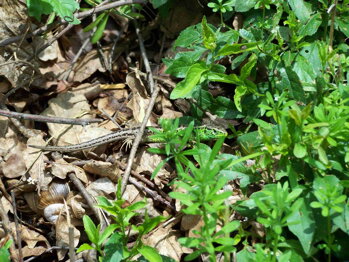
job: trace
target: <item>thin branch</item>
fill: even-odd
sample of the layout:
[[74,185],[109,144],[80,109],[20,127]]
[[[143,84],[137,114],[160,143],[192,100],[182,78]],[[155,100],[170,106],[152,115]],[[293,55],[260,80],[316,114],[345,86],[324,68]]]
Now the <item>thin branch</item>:
[[141,126],[139,132],[135,138],[133,142],[130,154],[128,160],[124,175],[123,174],[122,187],[122,193],[124,193],[129,179],[132,167],[133,162],[139,145],[142,139],[148,120],[151,114],[153,108],[155,104],[155,102],[159,92],[159,88],[160,87],[156,86],[153,93],[148,107],[146,112]]
[[79,19],[84,18],[91,15],[95,13],[99,13],[107,10],[125,5],[136,4],[142,4],[148,2],[145,0],[122,0],[118,1],[107,4],[93,8],[90,9],[90,10],[82,12],[76,14],[75,17]]
[[83,126],[92,123],[98,123],[104,121],[101,119],[94,119],[96,118],[88,119],[84,119],[64,118],[58,117],[46,116],[31,114],[21,113],[0,109],[0,115],[3,116],[10,118],[20,119],[31,120],[38,122],[53,123],[64,124],[77,125],[81,125]]
[[12,203],[14,213],[14,217],[15,221],[17,241],[18,253],[18,258],[19,262],[23,262],[22,246],[21,239],[21,233],[19,229],[19,225],[17,217],[17,212],[15,196],[13,191],[11,191]]
[[98,219],[102,230],[106,227],[106,224],[101,214],[97,208],[95,207],[97,203],[94,200],[91,196],[87,191],[84,186],[81,182],[76,176],[75,173],[70,173],[68,176],[73,183],[80,192],[85,199],[87,203],[90,207]]
[[138,25],[136,21],[134,21],[134,22],[136,29],[136,33],[138,37],[139,43],[140,48],[142,57],[146,71],[147,75],[147,80],[149,84],[149,88],[148,93],[151,94],[154,92],[154,83],[152,71],[150,66],[149,62],[144,45],[142,36]]

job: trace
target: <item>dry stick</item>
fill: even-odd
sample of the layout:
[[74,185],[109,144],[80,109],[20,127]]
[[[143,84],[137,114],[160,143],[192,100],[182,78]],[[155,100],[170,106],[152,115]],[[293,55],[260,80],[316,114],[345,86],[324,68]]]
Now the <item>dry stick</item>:
[[106,224],[98,209],[95,207],[96,203],[87,191],[84,186],[74,173],[71,173],[68,175],[71,180],[73,183],[78,189],[83,196],[94,213],[98,219],[100,223],[102,231],[106,226]]
[[119,1],[118,1],[107,4],[93,8],[87,11],[81,12],[75,15],[76,18],[84,18],[91,15],[92,14],[101,12],[117,7],[125,5],[136,4],[140,4],[148,2],[145,0],[121,0]]
[[[146,52],[143,42],[143,38],[142,36],[139,28],[136,21],[134,21],[134,24],[136,28],[136,33],[138,37],[139,43],[140,48],[142,57],[147,74],[147,80],[149,84],[150,82],[148,93],[151,94],[154,92],[154,83],[153,76],[152,72]],[[152,83],[153,81],[153,84],[150,83]]]
[[78,125],[83,125],[81,126],[87,125],[91,123],[98,123],[104,121],[101,119],[83,119],[65,118],[59,117],[45,116],[33,114],[20,113],[11,111],[8,111],[0,109],[0,115],[3,116],[10,118],[31,120],[38,122],[53,123],[63,124]]
[[75,256],[74,239],[74,228],[70,226],[69,227],[69,257],[71,262],[75,262]]
[[[49,40],[48,41],[45,45],[41,46],[36,52],[37,56],[39,54],[48,47],[55,41],[63,35],[73,27],[73,26],[74,25],[70,24],[66,27],[60,32]],[[30,60],[34,57],[30,57],[29,60]]]
[[19,230],[19,225],[17,217],[17,213],[16,204],[15,195],[13,191],[11,191],[12,203],[14,214],[15,223],[16,229],[17,242],[18,252],[18,258],[19,262],[23,262],[22,246],[21,241],[21,232]]
[[333,3],[329,9],[329,12],[331,12],[331,22],[329,36],[330,36],[329,43],[329,48],[331,52],[333,49],[333,42],[334,30],[334,26],[336,13],[336,9],[338,4],[338,0],[334,0],[334,5]]
[[140,191],[145,192],[152,197],[155,201],[159,201],[161,203],[165,204],[168,209],[175,211],[175,209],[171,204],[171,203],[158,194],[156,191],[151,190],[148,188],[140,184],[137,180],[132,177],[129,177],[129,182],[131,183],[140,190]]
[[[149,105],[146,112],[142,123],[138,133],[133,142],[131,150],[123,177],[121,190],[123,195],[124,194],[130,175],[132,167],[132,164],[134,160],[138,147],[142,139],[148,120],[149,119],[157,97],[160,89],[157,85],[155,87],[153,76],[151,72],[147,72],[148,74],[149,79],[148,83],[150,86],[150,90],[153,90]],[[138,36],[140,48],[142,55],[143,59],[146,58],[144,62],[148,61],[144,46],[140,32],[137,26],[136,27],[136,32]],[[146,67],[147,71],[150,67],[148,68]],[[148,64],[149,66],[149,61]]]
[[[49,248],[44,251],[41,255],[45,253],[50,252],[53,250],[60,250],[67,249],[65,250],[69,249],[68,247],[58,246],[53,246]],[[33,256],[29,258],[24,261],[25,262],[29,262],[36,259],[39,256]]]

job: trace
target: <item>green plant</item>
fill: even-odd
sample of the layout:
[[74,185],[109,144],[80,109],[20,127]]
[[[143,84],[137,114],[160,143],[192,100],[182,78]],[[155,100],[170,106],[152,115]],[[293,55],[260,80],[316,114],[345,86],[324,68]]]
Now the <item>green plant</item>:
[[12,240],[8,240],[4,245],[0,247],[0,261],[5,262],[10,262],[10,255],[9,251],[8,251],[12,243]]
[[[98,206],[109,213],[115,222],[110,225],[101,232],[100,225],[96,227],[92,220],[87,216],[85,215],[83,219],[85,231],[93,246],[87,243],[83,244],[79,247],[78,252],[86,250],[93,249],[98,252],[98,260],[103,262],[112,261],[120,261],[124,260],[129,261],[136,255],[141,254],[149,261],[161,261],[162,257],[154,248],[144,245],[142,241],[142,237],[153,229],[160,223],[166,219],[161,216],[150,218],[145,214],[143,223],[136,226],[131,224],[130,220],[134,217],[138,215],[137,211],[144,208],[147,202],[143,201],[137,202],[126,207],[124,205],[126,201],[122,199],[121,190],[121,183],[118,183],[118,189],[116,193],[117,197],[115,201],[111,201],[104,197],[98,197]],[[134,245],[130,248],[127,245],[129,238],[129,232],[131,229],[137,232],[137,238]]]
[[[74,16],[74,12],[79,9],[79,5],[77,1],[73,0],[66,0],[62,1],[54,0],[27,0],[26,2],[28,9],[29,15],[35,17],[40,22],[42,15],[46,15],[57,14],[62,19],[71,24],[80,24],[80,21]],[[49,19],[49,23],[53,21],[54,16]]]
[[[201,254],[208,253],[210,261],[215,261],[218,252],[224,252],[226,256],[225,259],[228,260],[231,252],[236,250],[235,246],[240,242],[241,237],[238,233],[234,237],[230,236],[232,232],[237,230],[240,225],[239,221],[229,221],[230,208],[225,205],[227,199],[232,193],[228,191],[225,192],[223,188],[228,179],[218,173],[228,167],[232,159],[217,161],[216,157],[223,143],[223,139],[219,139],[216,143],[212,150],[203,144],[197,144],[197,154],[194,156],[200,167],[196,167],[191,161],[187,162],[187,171],[178,173],[180,180],[175,182],[176,186],[185,190],[185,193],[175,192],[170,193],[171,197],[178,199],[186,206],[182,211],[186,214],[201,216],[204,225],[198,230],[193,232],[198,237],[185,237],[178,240],[184,246],[197,249],[191,254],[184,259],[189,260],[195,259]],[[217,230],[218,225],[222,227]]]

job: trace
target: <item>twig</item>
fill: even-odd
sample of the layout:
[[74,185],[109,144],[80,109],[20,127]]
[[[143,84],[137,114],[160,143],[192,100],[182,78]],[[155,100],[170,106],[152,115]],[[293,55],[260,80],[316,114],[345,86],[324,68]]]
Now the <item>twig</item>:
[[123,174],[122,187],[122,194],[125,192],[126,186],[128,182],[130,175],[133,162],[134,159],[139,145],[141,141],[149,118],[151,114],[153,108],[155,104],[156,99],[159,92],[159,88],[160,87],[156,86],[153,93],[148,107],[146,112],[141,126],[139,132],[135,138],[133,142],[130,154],[128,160],[124,175]]
[[125,5],[136,4],[140,4],[148,2],[145,0],[119,0],[121,1],[117,1],[90,9],[90,10],[82,12],[76,14],[75,17],[79,19],[84,18],[93,14],[96,13],[102,12],[110,9]]
[[[155,86],[153,76],[151,72],[152,71],[146,73],[148,73],[148,83],[150,87],[151,88],[148,89],[153,90],[151,98],[149,104],[139,131],[133,142],[132,146],[125,171],[124,175],[123,176],[122,185],[121,189],[123,195],[124,194],[130,175],[132,167],[133,162],[139,145],[142,139],[148,120],[150,116],[160,89],[158,86]],[[140,49],[141,49],[142,57],[145,57],[147,61],[148,61],[144,46],[138,30],[136,26],[136,31],[139,39]]]
[[331,22],[329,36],[329,48],[331,52],[333,49],[333,44],[334,28],[336,12],[336,9],[338,4],[338,0],[334,0],[334,3],[330,6],[329,11],[330,13],[331,11]]
[[100,223],[102,231],[106,226],[106,224],[101,214],[97,208],[95,207],[96,203],[87,191],[81,182],[76,176],[74,173],[71,173],[68,175],[71,180],[73,183],[77,188],[85,199],[87,203],[90,207],[98,219]]
[[74,239],[74,228],[71,226],[69,226],[69,257],[71,262],[75,262],[75,256]]
[[129,177],[129,182],[133,184],[135,186],[141,191],[144,192],[150,196],[155,200],[153,201],[157,201],[164,204],[166,207],[173,211],[175,211],[175,209],[171,204],[171,203],[158,194],[156,191],[151,190],[148,188],[140,184],[137,180],[132,177]]
[[[49,248],[44,251],[44,253],[51,252],[53,250],[60,250],[67,249],[65,250],[69,249],[68,247],[58,246],[53,246]],[[27,259],[23,262],[29,262],[36,259],[39,256],[34,256],[32,257]]]
[[18,258],[19,262],[23,262],[22,246],[21,239],[21,233],[19,229],[19,225],[17,217],[17,213],[16,204],[15,196],[13,191],[11,191],[12,203],[14,213],[14,217],[16,229],[17,242],[18,252]]
[[143,38],[141,34],[140,30],[136,21],[134,21],[134,24],[136,29],[136,33],[138,37],[139,43],[140,48],[142,57],[146,71],[147,75],[147,80],[149,84],[149,88],[148,93],[151,94],[154,92],[154,83],[152,71],[147,56],[143,41]]
[[[44,50],[48,47],[55,41],[64,34],[72,28],[73,26],[74,25],[70,24],[68,26],[64,28],[61,32],[57,33],[58,34],[52,37],[52,38],[48,40],[46,44],[42,46],[37,50],[35,55],[38,55]],[[30,57],[29,60],[30,60],[34,57]]]
[[66,118],[58,117],[46,116],[31,114],[21,113],[10,111],[0,109],[0,115],[3,116],[11,118],[20,119],[32,120],[37,122],[56,123],[61,124],[80,125],[84,126],[91,123],[96,123],[104,121],[101,119],[82,119]]

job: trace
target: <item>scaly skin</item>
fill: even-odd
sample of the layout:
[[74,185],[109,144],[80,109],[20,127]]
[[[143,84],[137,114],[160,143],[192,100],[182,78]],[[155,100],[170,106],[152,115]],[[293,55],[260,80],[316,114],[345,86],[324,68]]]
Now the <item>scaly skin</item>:
[[[66,146],[48,146],[28,145],[31,147],[45,151],[72,152],[87,149],[101,145],[113,142],[120,140],[129,139],[134,139],[138,132],[140,128],[127,128],[97,138],[89,141],[84,142],[79,144]],[[208,126],[198,126],[194,127],[194,131],[201,141],[207,141],[221,138],[222,137],[226,137],[227,135],[226,131],[219,128]],[[149,142],[153,142],[160,143],[167,142],[160,139],[151,139],[152,132],[150,130],[146,130],[144,141]],[[183,128],[178,129],[183,131]]]

